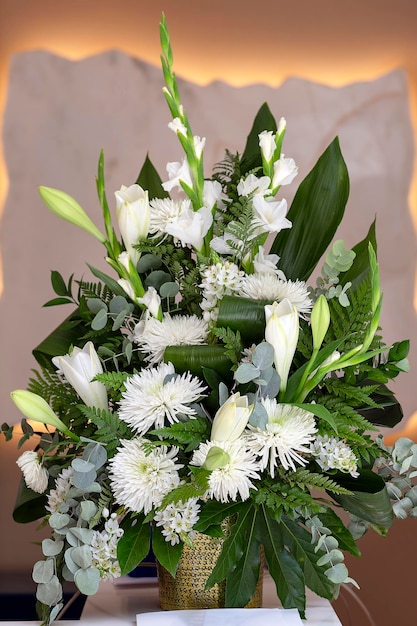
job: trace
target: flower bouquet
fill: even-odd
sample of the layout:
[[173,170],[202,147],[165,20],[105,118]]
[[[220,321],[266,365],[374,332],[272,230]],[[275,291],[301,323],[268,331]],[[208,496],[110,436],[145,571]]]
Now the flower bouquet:
[[[203,168],[205,138],[193,134],[178,91],[168,30],[163,16],[160,26],[165,97],[173,120],[168,125],[177,136],[185,155],[181,162],[167,164],[167,179],[164,183],[147,157],[136,182],[115,191],[116,230],[105,190],[103,153],[98,161],[97,190],[105,224],[102,231],[70,195],[45,186],[39,189],[46,206],[60,217],[88,231],[105,246],[107,262],[117,278],[89,265],[94,281],[66,279],[52,271],[52,285],[56,296],[47,305],[72,305],[72,313],[33,351],[39,365],[26,390],[14,390],[10,396],[23,414],[21,442],[34,439],[34,449],[23,453],[17,461],[23,473],[14,516],[19,523],[41,518],[52,534],[42,542],[43,559],[35,564],[33,573],[42,620],[48,625],[62,610],[62,582],[72,580],[83,595],[95,594],[101,581],[131,572],[152,550],[158,562],[174,577],[185,546],[192,549],[197,533],[221,538],[226,518],[230,526],[219,556],[206,582],[207,589],[226,579],[225,606],[247,606],[256,588],[263,553],[283,607],[305,611],[305,587],[330,600],[336,596],[342,583],[353,583],[344,564],[344,552],[360,556],[356,541],[369,527],[384,535],[394,518],[417,514],[417,489],[412,483],[417,467],[417,446],[409,439],[399,439],[391,449],[385,446],[377,427],[392,427],[402,419],[402,410],[386,384],[407,368],[408,340],[385,346],[378,328],[382,301],[376,252],[375,225],[351,251],[334,238],[348,198],[350,180],[336,137],[298,188],[289,210],[281,189],[296,179],[298,166],[281,151],[287,124],[282,117],[277,124],[266,103],[260,108],[241,154],[228,152],[209,178]],[[306,284],[319,262],[323,262],[314,284]],[[26,418],[46,426],[37,432]],[[4,424],[1,431],[10,439],[12,428]]]

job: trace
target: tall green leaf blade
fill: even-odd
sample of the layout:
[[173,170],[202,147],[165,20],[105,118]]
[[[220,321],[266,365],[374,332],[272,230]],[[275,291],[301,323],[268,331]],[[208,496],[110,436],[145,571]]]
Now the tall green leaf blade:
[[393,519],[393,513],[391,504],[384,480],[379,476],[370,470],[363,469],[360,473],[359,477],[355,478],[345,474],[334,477],[337,483],[353,492],[348,495],[332,495],[333,499],[341,505],[347,511],[381,528],[386,529],[392,525]]
[[[258,541],[253,537],[253,533],[249,533],[245,547],[244,554],[234,569],[227,578],[226,585],[226,607],[244,607],[249,603],[254,594],[259,577],[261,561],[260,545]],[[255,516],[252,522],[255,523]]]
[[271,247],[271,252],[280,255],[279,266],[287,278],[305,280],[310,276],[323,254],[331,242],[343,216],[349,193],[349,181],[347,169],[340,150],[338,138],[336,137],[319,159],[313,169],[301,183],[297,191],[287,216],[292,223],[292,228],[283,230],[277,235]]
[[303,617],[305,612],[305,582],[302,570],[296,559],[286,550],[283,540],[282,527],[281,523],[273,520],[263,507],[262,517],[260,515],[260,522],[257,529],[258,535],[261,540],[264,547],[266,560],[268,565],[269,571],[275,583],[278,596],[284,608],[297,608]]
[[126,522],[122,523],[124,534],[120,539],[117,546],[117,554],[122,576],[133,570],[149,553],[150,545],[150,528],[149,524],[142,524],[142,519],[138,519],[136,524],[132,526],[132,520],[127,517]]
[[156,198],[164,198],[169,197],[169,195],[162,186],[162,180],[151,161],[147,155],[136,182],[139,185],[144,189],[148,190],[149,200]]
[[277,127],[275,119],[272,114],[267,103],[264,103],[260,108],[254,120],[253,125],[247,139],[246,145],[240,162],[240,170],[242,175],[255,168],[262,166],[262,159],[259,144],[259,139],[258,135],[264,130],[277,131]]

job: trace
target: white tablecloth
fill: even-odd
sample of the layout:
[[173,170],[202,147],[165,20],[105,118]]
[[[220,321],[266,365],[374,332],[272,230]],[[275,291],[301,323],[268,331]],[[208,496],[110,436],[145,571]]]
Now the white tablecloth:
[[[64,620],[59,622],[59,626],[136,626],[136,614],[160,610],[158,599],[158,591],[156,582],[152,580],[148,582],[135,578],[122,580],[117,584],[110,582],[101,583],[99,592],[87,599],[80,621]],[[305,626],[342,626],[334,610],[329,602],[307,591],[307,605]],[[264,585],[264,595],[263,607],[268,608],[280,607],[279,602],[276,596],[275,585],[269,574],[265,572]],[[1,626],[28,626],[28,622],[9,621],[11,622],[0,622]],[[30,622],[30,626],[36,626],[37,622]]]

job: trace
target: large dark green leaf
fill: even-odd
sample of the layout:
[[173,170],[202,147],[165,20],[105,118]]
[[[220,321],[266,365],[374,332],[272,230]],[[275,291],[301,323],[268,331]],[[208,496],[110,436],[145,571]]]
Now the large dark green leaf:
[[149,524],[142,524],[143,518],[137,519],[136,524],[132,525],[132,519],[126,518],[122,524],[124,530],[124,534],[119,541],[117,547],[117,555],[122,575],[129,573],[146,557],[149,552],[150,546],[150,528]]
[[329,599],[333,598],[334,590],[334,586],[324,573],[326,568],[317,564],[317,560],[322,556],[314,551],[314,546],[311,542],[311,535],[307,530],[297,523],[287,519],[288,520],[282,522],[282,532],[285,543],[298,562],[303,571],[305,581],[305,585],[320,596]]
[[297,608],[303,618],[305,611],[305,581],[302,569],[293,554],[287,551],[284,545],[281,523],[274,520],[269,516],[264,508],[257,528],[258,535],[261,540],[264,547],[266,560],[268,565],[269,571],[275,583],[278,596],[284,608]]
[[179,561],[183,551],[184,544],[181,542],[173,546],[168,542],[162,534],[161,529],[156,525],[153,530],[152,539],[152,549],[158,562],[174,577],[175,577]]
[[218,344],[214,345],[187,345],[169,346],[165,349],[164,356],[165,363],[171,362],[178,373],[182,373],[188,371],[202,379],[204,378],[204,368],[216,371],[220,375],[222,379],[229,379],[233,374],[231,367],[232,363],[226,353],[223,345]]
[[143,189],[148,190],[149,199],[170,197],[169,195],[162,186],[162,181],[157,171],[147,155],[145,161],[139,174],[136,183],[140,185]]
[[256,523],[256,514],[251,521],[252,528],[249,531],[243,556],[237,564],[235,568],[229,575],[226,582],[226,607],[244,607],[249,603],[255,592],[259,577],[261,562],[261,558],[260,545],[254,536],[253,527]]
[[20,481],[16,498],[16,502],[13,511],[13,518],[15,522],[22,523],[28,523],[44,517],[45,515],[45,507],[47,503],[47,499],[45,494],[38,494],[27,487],[23,477],[22,477]]
[[379,404],[378,408],[371,406],[363,408],[357,411],[370,422],[376,426],[387,427],[393,427],[401,421],[403,417],[403,411],[401,406],[395,398],[394,394],[384,385],[380,385],[378,391],[371,395],[371,399]]
[[352,288],[354,288],[367,278],[370,269],[369,258],[369,244],[370,242],[375,252],[377,252],[377,246],[375,228],[375,220],[371,225],[367,234],[363,240],[352,248],[356,255],[351,268],[345,273],[341,273],[339,276],[339,281],[341,285],[345,285],[348,281],[352,283]]
[[215,326],[229,328],[234,332],[239,331],[243,342],[247,344],[257,343],[264,338],[265,326],[265,314],[264,310],[265,302],[252,300],[247,298],[242,298],[235,296],[224,296],[220,302],[218,319]]
[[276,132],[277,128],[276,122],[271,112],[267,103],[264,103],[259,110],[254,120],[253,125],[247,139],[246,145],[240,163],[240,170],[242,175],[251,170],[262,165],[262,159],[259,144],[259,139],[258,135],[264,130]]
[[344,525],[342,521],[334,511],[327,506],[325,512],[320,512],[319,517],[324,526],[328,528],[333,536],[338,540],[340,549],[348,552],[355,556],[360,557],[361,553],[351,533]]
[[353,492],[348,495],[341,494],[339,495],[332,494],[333,499],[341,505],[347,511],[381,528],[386,529],[391,526],[393,519],[393,513],[391,504],[384,480],[379,476],[370,470],[363,469],[358,478],[354,478],[346,474],[338,474],[334,479],[343,487]]
[[271,248],[271,253],[277,253],[280,257],[279,267],[289,279],[307,280],[330,243],[343,216],[349,193],[349,181],[347,169],[340,150],[338,138],[336,137],[320,158],[312,170],[301,183],[296,193],[287,217],[292,223],[292,228],[283,230],[277,234]]
[[52,357],[67,354],[71,345],[79,345],[80,338],[88,331],[79,316],[78,309],[68,317],[39,344],[32,352],[39,365],[45,368],[55,370],[51,363]]

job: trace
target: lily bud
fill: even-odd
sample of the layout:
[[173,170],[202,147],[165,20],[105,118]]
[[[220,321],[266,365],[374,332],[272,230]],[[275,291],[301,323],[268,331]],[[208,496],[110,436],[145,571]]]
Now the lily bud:
[[26,390],[13,390],[10,395],[14,403],[24,416],[28,419],[51,426],[63,432],[67,432],[68,431],[67,427],[59,418],[44,399],[40,396]]
[[283,391],[286,389],[289,371],[297,345],[299,333],[299,321],[297,309],[288,299],[284,299],[279,303],[275,302],[271,305],[264,306],[266,319],[265,337],[266,341],[272,345],[274,349],[274,361],[276,370],[280,378],[281,382],[280,390]]
[[140,253],[132,246],[147,237],[150,220],[150,210],[148,196],[148,191],[143,190],[138,184],[134,184],[128,187],[122,185],[119,191],[115,191],[116,203],[116,213],[119,227],[122,238],[127,251],[134,265],[136,265],[140,257]]
[[98,381],[92,381],[97,374],[103,373],[103,368],[92,342],[87,342],[82,350],[76,346],[70,354],[53,358],[52,362],[64,376],[87,406],[91,406],[101,409],[108,409],[107,393],[105,385]]
[[230,461],[230,457],[228,453],[221,448],[216,446],[212,446],[208,452],[204,464],[201,466],[205,469],[211,471],[224,467]]
[[45,204],[55,215],[83,229],[91,234],[102,243],[106,241],[105,237],[88,216],[84,210],[75,199],[64,192],[49,187],[41,186],[39,192]]
[[240,437],[246,426],[253,409],[253,405],[249,405],[247,396],[242,396],[237,392],[228,398],[224,404],[218,410],[213,421],[211,433],[211,440],[220,442],[229,441],[234,441]]
[[315,303],[311,313],[311,326],[313,338],[313,350],[319,350],[322,344],[330,323],[330,311],[326,297],[322,293],[318,298]]

